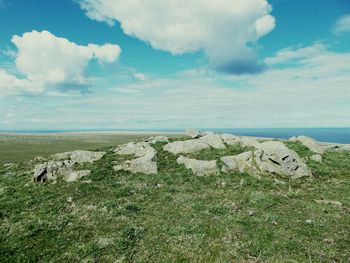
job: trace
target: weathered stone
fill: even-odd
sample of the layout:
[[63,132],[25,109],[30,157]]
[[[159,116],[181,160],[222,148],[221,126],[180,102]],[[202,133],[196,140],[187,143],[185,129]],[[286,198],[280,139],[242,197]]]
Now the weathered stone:
[[224,164],[222,171],[225,172],[245,172],[254,175],[263,175],[267,173],[286,175],[292,178],[297,178],[305,176],[311,176],[311,172],[306,165],[301,159],[296,152],[286,147],[282,142],[274,141],[270,141],[259,144],[258,149],[253,152],[246,152],[239,155],[223,157],[221,160]]
[[130,172],[134,174],[136,173],[151,174],[157,174],[157,165],[155,155],[148,154],[148,155],[143,156],[132,160],[128,160],[124,162],[121,164],[116,165],[113,167],[115,171],[120,171],[122,170]]
[[256,138],[250,137],[239,137],[237,138],[238,140],[241,145],[241,146],[246,147],[252,147],[256,148],[259,147],[259,142]]
[[224,149],[225,147],[224,141],[223,140],[220,134],[209,133],[204,136],[198,139],[207,144],[213,148],[218,149]]
[[187,153],[192,153],[200,151],[205,149],[209,149],[211,147],[207,143],[199,139],[194,139],[190,140],[182,141],[177,141],[170,143],[169,143],[164,146],[164,150],[174,154]]
[[85,163],[91,163],[101,159],[106,153],[107,152],[103,152],[85,151],[77,150],[77,151],[54,154],[52,157],[56,160],[64,160],[69,159],[76,163],[80,163],[78,164]]
[[201,132],[195,129],[188,129],[185,131],[185,135],[190,137],[194,139],[194,138],[198,138],[201,137]]
[[169,138],[165,136],[153,136],[155,137],[151,137],[144,142],[147,142],[151,144],[155,144],[159,142],[168,142],[169,140]]
[[319,154],[315,154],[311,156],[310,159],[316,162],[322,163],[323,161],[323,159],[321,155]]
[[183,156],[179,156],[181,157],[178,157],[177,162],[179,164],[184,164],[187,169],[191,169],[194,175],[199,176],[217,175],[219,172],[219,170],[217,166],[216,160],[208,161],[192,159]]
[[139,142],[135,143],[130,143],[119,147],[115,149],[115,153],[119,155],[133,155],[138,158],[128,160],[114,166],[114,170],[118,171],[122,170],[131,172],[132,173],[156,174],[157,174],[156,151],[153,147],[150,146],[150,142]]
[[140,157],[144,156],[148,154],[155,154],[156,152],[154,148],[150,146],[150,143],[148,142],[132,142],[127,144],[126,144],[119,147],[114,150],[115,153],[119,155],[135,155],[136,157]]
[[325,152],[325,149],[315,140],[309,137],[305,136],[300,136],[297,138],[299,142],[300,142],[305,146],[311,150],[311,151],[315,153],[322,154]]
[[44,177],[47,172],[47,163],[43,163],[45,164],[40,164],[36,165],[33,172],[34,172],[33,179],[34,182],[42,182],[44,181]]
[[91,170],[81,170],[79,171],[74,171],[70,172],[65,175],[64,180],[67,182],[75,182],[79,180],[84,177],[91,175]]
[[236,136],[229,134],[222,134],[221,137],[224,143],[229,146],[234,146],[240,144],[239,138]]

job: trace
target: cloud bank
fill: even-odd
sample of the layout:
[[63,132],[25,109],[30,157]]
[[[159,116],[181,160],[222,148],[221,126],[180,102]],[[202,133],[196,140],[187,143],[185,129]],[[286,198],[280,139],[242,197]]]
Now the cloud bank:
[[121,51],[120,46],[109,44],[101,45],[89,44],[85,46],[75,44],[64,38],[57,37],[46,30],[41,32],[33,31],[24,34],[21,36],[16,35],[12,37],[12,42],[16,47],[18,51],[15,57],[15,64],[18,71],[24,78],[20,78],[3,70],[0,71],[0,91],[5,92],[17,91],[40,92],[48,86],[56,85],[87,86],[87,81],[84,75],[84,71],[88,65],[89,61],[95,59],[101,63],[113,63],[119,58]]
[[346,15],[345,15],[339,18],[335,25],[333,29],[334,33],[338,34],[349,33],[350,33],[350,14]]
[[150,44],[153,48],[170,52],[175,55],[183,54],[200,51],[204,51],[213,67],[225,72],[238,74],[247,73],[257,73],[261,67],[257,61],[254,46],[258,39],[272,31],[275,26],[275,19],[270,14],[272,9],[266,0],[189,0],[130,0],[126,1],[120,0],[78,0],[81,7],[89,18],[106,23],[112,26],[116,21],[120,22],[121,27],[126,34],[137,38]]

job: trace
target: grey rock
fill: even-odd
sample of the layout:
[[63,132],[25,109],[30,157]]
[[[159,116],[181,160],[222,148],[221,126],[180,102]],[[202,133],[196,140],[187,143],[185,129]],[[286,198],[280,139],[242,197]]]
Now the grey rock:
[[168,142],[169,140],[169,138],[165,136],[153,136],[155,137],[151,137],[144,142],[149,142],[151,144],[155,144],[159,142]]
[[199,138],[199,140],[212,147],[212,148],[219,149],[223,149],[226,147],[221,135],[212,133],[208,133],[202,137]]
[[323,161],[323,159],[321,155],[319,154],[315,154],[311,156],[310,159],[316,162],[322,163]]
[[150,142],[137,142],[135,143],[131,143],[121,146],[114,150],[115,153],[119,155],[133,155],[135,158],[134,159],[125,161],[119,164],[117,164],[113,167],[115,171],[119,171],[124,170],[133,173],[157,174],[156,151],[150,144]]
[[224,164],[222,171],[227,173],[230,172],[244,172],[256,176],[267,174],[279,174],[288,176],[294,179],[306,176],[311,176],[311,173],[306,164],[301,159],[296,152],[286,147],[282,142],[274,141],[270,141],[259,144],[258,149],[252,152],[246,152],[239,155],[223,157],[221,160]]
[[69,172],[65,175],[64,180],[67,182],[75,182],[79,180],[84,177],[91,175],[91,170],[81,170],[79,171],[75,171]]
[[174,154],[187,153],[192,153],[200,151],[205,149],[209,149],[211,147],[207,143],[199,139],[194,139],[190,140],[182,141],[177,141],[170,143],[169,143],[164,146],[164,150]]
[[246,147],[252,147],[256,148],[259,147],[260,143],[259,142],[256,138],[250,137],[238,137],[238,140],[241,145],[241,146]]
[[65,160],[69,159],[76,163],[80,163],[78,164],[85,163],[91,163],[100,160],[106,153],[107,152],[102,152],[86,151],[78,150],[76,151],[68,152],[55,154],[51,157],[56,160]]
[[34,173],[33,177],[33,181],[36,182],[42,182],[46,179],[44,177],[47,172],[47,163],[43,163],[45,164],[39,164],[35,166],[33,173]]
[[236,136],[229,134],[222,134],[221,137],[224,143],[229,146],[234,146],[240,144],[239,138]]
[[194,175],[199,176],[204,176],[215,175],[219,174],[219,170],[217,166],[216,160],[209,161],[199,160],[188,158],[183,156],[179,156],[181,157],[178,157],[177,162],[179,164],[184,164],[187,169],[191,169]]
[[195,129],[188,129],[185,131],[185,135],[190,137],[194,139],[194,138],[198,138],[201,137],[202,133],[201,135],[201,132]]
[[300,142],[305,146],[311,150],[311,151],[315,153],[322,154],[326,151],[325,150],[317,141],[312,138],[305,136],[300,136],[296,139]]

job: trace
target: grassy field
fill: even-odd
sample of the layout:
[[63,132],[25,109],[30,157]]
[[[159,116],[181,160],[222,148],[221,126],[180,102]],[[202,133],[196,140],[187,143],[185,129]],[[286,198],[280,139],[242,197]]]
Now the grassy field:
[[[271,176],[258,179],[246,174],[221,174],[217,176],[195,177],[182,166],[175,165],[177,157],[161,150],[163,145],[159,142],[156,146],[158,153],[159,174],[155,176],[112,171],[112,162],[117,158],[111,151],[99,161],[86,167],[92,169],[91,182],[66,183],[61,181],[56,184],[35,184],[31,182],[31,166],[26,164],[0,171],[0,262],[350,262],[350,219],[349,215],[350,199],[350,152],[329,152],[325,154],[323,164],[308,161],[315,177],[294,181],[278,176]],[[205,159],[216,158],[223,154],[243,152],[241,147],[233,147],[221,152],[215,150],[198,153],[196,157]],[[303,157],[311,156],[311,152],[298,143],[287,143]],[[316,201],[323,200],[341,201],[342,205],[324,204]]]
[[106,133],[74,133],[40,134],[0,134],[0,166],[6,163],[29,161],[35,157],[40,156],[47,156],[54,153],[64,152],[74,150],[91,150],[99,148],[122,144],[136,140],[150,137],[150,134],[144,134],[140,133],[130,134]]

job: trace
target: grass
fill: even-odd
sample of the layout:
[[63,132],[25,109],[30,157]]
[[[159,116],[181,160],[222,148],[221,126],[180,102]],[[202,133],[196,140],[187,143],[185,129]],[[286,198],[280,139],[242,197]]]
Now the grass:
[[83,150],[93,150],[100,148],[127,143],[135,140],[148,138],[151,135],[143,134],[126,134],[92,133],[79,133],[75,134],[71,133],[72,134],[52,134],[48,135],[18,134],[0,134],[0,166],[6,163],[21,162],[28,161],[38,156],[47,156],[54,153],[70,151],[78,149]]
[[[327,152],[324,156],[324,163],[320,164],[310,161],[309,165],[316,177],[292,181],[282,177],[274,176],[259,179],[245,174],[224,174],[208,177],[195,177],[182,166],[176,165],[176,157],[162,150],[163,143],[158,143],[156,147],[158,151],[159,174],[155,176],[112,171],[112,162],[115,158],[111,151],[102,159],[92,165],[91,183],[82,182],[72,183],[59,182],[55,184],[32,184],[30,166],[26,164],[0,171],[0,262],[350,262],[350,220],[349,216],[350,198],[350,152]],[[305,158],[311,152],[295,142],[287,144]],[[213,151],[199,153],[200,158],[213,159],[227,153]],[[314,201],[320,199],[342,201],[342,207],[320,204]],[[229,151],[239,153],[242,149],[236,148]]]

